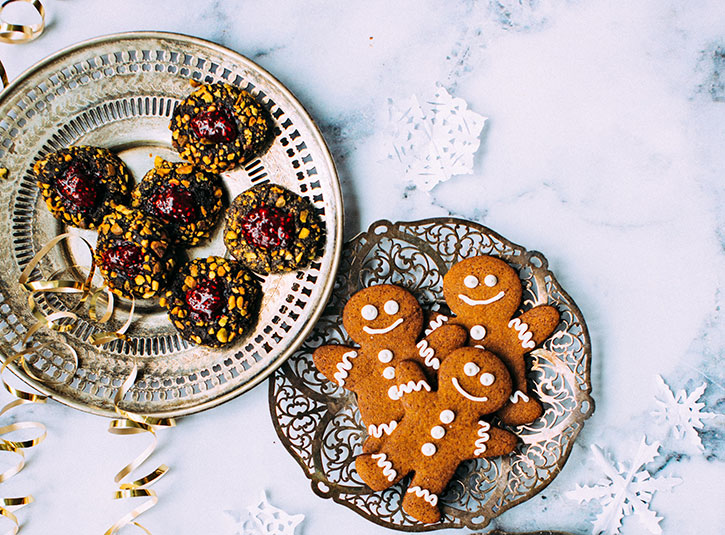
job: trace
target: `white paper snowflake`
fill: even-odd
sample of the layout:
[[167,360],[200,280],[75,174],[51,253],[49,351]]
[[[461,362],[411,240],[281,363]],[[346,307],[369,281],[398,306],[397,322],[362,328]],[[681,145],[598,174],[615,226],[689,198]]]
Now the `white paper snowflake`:
[[653,461],[658,454],[660,446],[658,442],[648,445],[644,436],[635,457],[629,466],[610,461],[603,451],[596,445],[591,446],[593,457],[604,473],[605,478],[593,486],[577,486],[575,490],[566,493],[566,497],[581,503],[596,500],[603,508],[597,516],[593,526],[593,534],[618,535],[624,516],[634,514],[648,531],[653,534],[661,534],[662,530],[659,524],[662,519],[656,512],[650,509],[650,503],[655,492],[670,490],[682,481],[678,478],[670,477],[653,477],[643,466]]
[[269,504],[265,492],[262,491],[259,502],[248,508],[246,514],[240,514],[234,511],[226,511],[232,523],[230,535],[294,535],[295,528],[304,520],[304,514],[290,515],[284,511]]
[[654,396],[658,406],[652,413],[659,422],[669,426],[677,440],[681,440],[686,444],[702,452],[704,448],[697,430],[704,428],[703,418],[713,418],[717,414],[701,411],[706,405],[697,401],[703,394],[707,385],[703,383],[688,395],[684,389],[679,391],[676,397],[661,376],[657,375],[658,391]]
[[390,142],[389,158],[399,160],[405,169],[406,175],[418,185],[427,191],[455,175],[472,173],[474,155],[480,145],[479,137],[484,126],[486,118],[468,109],[468,104],[464,99],[452,97],[444,87],[437,85],[433,96],[421,103],[415,95],[409,99],[398,102],[390,102],[390,119],[387,131]]

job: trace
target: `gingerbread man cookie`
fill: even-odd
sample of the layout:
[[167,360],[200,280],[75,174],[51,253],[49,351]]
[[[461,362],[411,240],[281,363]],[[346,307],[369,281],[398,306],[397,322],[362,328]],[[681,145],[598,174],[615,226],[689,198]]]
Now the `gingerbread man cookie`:
[[494,352],[506,363],[513,378],[514,390],[509,402],[498,414],[505,424],[518,425],[532,422],[542,414],[542,405],[530,395],[527,387],[524,355],[545,341],[556,329],[560,316],[556,308],[548,305],[539,305],[516,316],[522,297],[522,284],[517,272],[505,262],[492,256],[478,256],[466,259],[452,266],[443,279],[443,291],[447,304],[456,317],[454,321],[465,326],[469,330],[470,338],[469,344]]
[[385,441],[377,453],[366,453],[356,458],[356,470],[364,482],[373,490],[385,490],[410,473],[414,473],[403,500],[403,510],[421,522],[432,523],[440,519],[438,501],[461,461],[479,457],[493,457],[508,454],[515,448],[517,437],[509,432],[492,426],[480,416],[495,412],[505,404],[512,390],[511,377],[505,364],[491,352],[474,347],[464,347],[451,352],[440,366],[438,390],[433,391],[419,365],[411,361],[401,362],[396,368],[396,392],[405,408],[405,414],[396,429]]
[[408,291],[398,286],[383,284],[364,289],[352,296],[343,309],[343,325],[351,338],[358,344],[359,348],[336,345],[320,346],[312,355],[316,367],[330,380],[356,394],[360,413],[369,435],[363,446],[364,451],[375,451],[383,439],[395,429],[403,415],[402,405],[391,389],[395,384],[395,366],[401,361],[411,359],[417,361],[428,370],[432,380],[446,355],[454,349],[463,346],[466,340],[466,330],[459,326],[445,325],[435,330],[431,335],[419,340],[423,326],[423,312],[415,297]]

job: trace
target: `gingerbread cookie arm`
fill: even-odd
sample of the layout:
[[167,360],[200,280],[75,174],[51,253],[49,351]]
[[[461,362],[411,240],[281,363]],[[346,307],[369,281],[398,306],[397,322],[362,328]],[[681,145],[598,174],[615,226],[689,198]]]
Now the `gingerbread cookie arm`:
[[505,455],[514,450],[518,441],[516,435],[507,431],[492,426],[487,422],[483,420],[479,420],[477,428],[472,430],[468,441],[471,447],[471,453],[469,458],[487,458]]
[[423,339],[418,342],[417,347],[419,355],[423,364],[434,371],[438,370],[443,359],[452,351],[464,345],[467,339],[467,333],[465,329],[457,325],[444,325],[435,329]]
[[555,307],[548,305],[539,305],[523,313],[519,316],[511,320],[508,325],[517,331],[519,339],[524,349],[531,350],[543,343],[555,330],[560,320],[560,315],[558,311]]
[[405,360],[396,366],[395,371],[395,385],[391,386],[388,392],[388,396],[394,400],[400,400],[406,410],[413,409],[417,407],[424,406],[426,402],[432,395],[431,393],[432,389],[422,369],[418,363],[412,360]]
[[360,351],[350,347],[337,345],[325,345],[316,349],[313,354],[313,361],[318,370],[328,379],[338,385],[351,390],[362,371],[360,366],[355,367],[355,361]]

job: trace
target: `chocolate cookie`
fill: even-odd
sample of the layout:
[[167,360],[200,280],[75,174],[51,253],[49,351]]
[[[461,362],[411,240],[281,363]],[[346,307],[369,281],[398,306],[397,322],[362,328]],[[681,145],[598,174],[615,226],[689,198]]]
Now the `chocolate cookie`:
[[238,263],[219,257],[211,257],[194,259],[181,267],[165,296],[161,298],[160,304],[166,308],[170,319],[182,337],[197,344],[213,347],[222,347],[230,344],[253,325],[257,318],[261,299],[261,287],[259,283],[249,271]]
[[221,177],[217,174],[200,169],[189,163],[172,163],[157,157],[153,169],[148,172],[132,192],[132,205],[166,222],[169,234],[174,241],[185,246],[194,246],[209,237],[211,231],[216,224],[223,209],[223,194]]
[[267,111],[248,93],[228,84],[218,83],[210,85],[202,85],[176,107],[171,119],[172,143],[182,158],[213,172],[218,172],[235,167],[262,153],[270,145],[273,128],[273,122]]
[[163,222],[138,210],[120,205],[104,218],[98,229],[98,239],[94,255],[96,264],[111,290],[118,295],[129,298],[134,297],[147,299],[160,295],[166,288],[167,278],[176,265],[172,244],[166,232]]
[[254,271],[263,274],[275,273],[303,268],[320,255],[324,245],[324,232],[321,221],[311,203],[298,195],[280,186],[272,184],[260,184],[249,189],[238,195],[233,201],[227,213],[224,241],[231,255]]
[[125,203],[129,197],[131,178],[126,165],[116,156],[104,148],[84,146],[71,146],[50,154],[45,158],[35,163],[33,170],[39,187],[49,210],[55,217],[68,225],[82,228],[95,229],[106,215],[117,205]]

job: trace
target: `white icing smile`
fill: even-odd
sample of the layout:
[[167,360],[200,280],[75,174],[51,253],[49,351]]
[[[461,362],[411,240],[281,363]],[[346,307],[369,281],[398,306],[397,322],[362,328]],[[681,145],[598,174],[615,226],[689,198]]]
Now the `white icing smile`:
[[470,306],[487,305],[499,300],[504,297],[505,293],[504,291],[500,291],[499,293],[492,297],[488,299],[482,300],[476,300],[469,297],[463,294],[459,294],[458,297],[465,303]]
[[392,324],[387,327],[378,329],[367,327],[369,326],[363,326],[363,329],[366,333],[374,335],[381,334],[385,334],[391,331],[396,328],[403,323],[403,318],[399,318]]
[[477,397],[472,395],[463,389],[460,385],[456,377],[453,377],[451,380],[454,386],[459,393],[468,399],[475,402],[487,402],[489,398],[485,397]]

